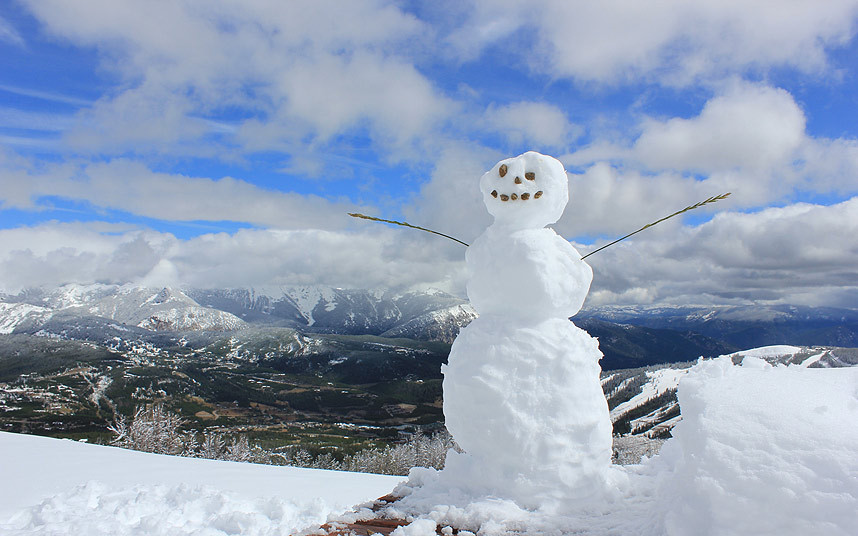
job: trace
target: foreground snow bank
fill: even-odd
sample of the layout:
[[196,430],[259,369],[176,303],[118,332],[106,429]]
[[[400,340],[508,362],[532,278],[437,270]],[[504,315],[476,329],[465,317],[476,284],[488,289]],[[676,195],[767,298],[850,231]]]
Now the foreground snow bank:
[[699,363],[681,384],[678,393],[683,419],[652,465],[666,474],[659,490],[666,510],[666,529],[669,534],[743,534],[846,535],[858,532],[858,368],[831,369],[807,369],[800,366],[773,367],[758,357],[746,357],[741,367],[732,366],[728,358]]
[[858,529],[858,397],[858,368],[810,369],[797,366],[772,366],[758,357],[748,357],[737,367],[728,356],[699,363],[680,381],[678,395],[683,417],[659,455],[639,465],[619,468],[613,492],[597,501],[567,503],[555,509],[524,510],[511,500],[495,496],[473,496],[466,488],[456,489],[442,473],[425,469],[413,469],[408,482],[396,489],[404,498],[387,509],[391,515],[409,515],[433,521],[405,528],[393,536],[432,536],[435,524],[467,529],[485,536],[514,533],[613,535],[734,535],[771,534],[800,536],[819,535],[854,535]]
[[[841,536],[857,534],[858,518],[858,368],[810,369],[800,365],[774,367],[757,357],[747,357],[739,367],[727,357],[699,363],[680,381],[678,394],[683,417],[659,455],[637,466],[614,467],[613,489],[598,501],[575,501],[536,510],[523,509],[510,499],[493,495],[477,496],[439,477],[439,471],[414,469],[408,482],[397,489],[404,498],[388,507],[387,514],[413,517],[415,522],[398,530],[393,536],[435,536],[435,527],[451,525],[487,536],[515,533],[526,534],[638,535],[643,536],[730,535]],[[401,479],[393,477],[169,457],[31,436],[0,433],[0,534],[170,535],[203,534],[287,535],[320,523],[353,505],[387,494]],[[369,514],[365,510],[340,519]]]
[[158,455],[34,436],[0,433],[0,463],[2,467],[0,486],[0,534],[170,535],[201,534],[287,535],[324,522],[328,516],[388,493],[402,479],[398,477],[184,458]]

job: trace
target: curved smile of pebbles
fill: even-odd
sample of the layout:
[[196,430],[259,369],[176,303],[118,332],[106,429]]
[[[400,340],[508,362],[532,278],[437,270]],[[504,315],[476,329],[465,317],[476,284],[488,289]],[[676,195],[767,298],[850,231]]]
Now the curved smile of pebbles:
[[[492,190],[491,194],[493,198],[499,198],[504,202],[512,200],[512,201],[519,200],[519,199],[525,201],[530,199],[531,194],[527,192],[519,194],[515,193],[509,194],[499,194],[496,190]],[[532,195],[534,199],[538,199],[544,194],[541,190]]]

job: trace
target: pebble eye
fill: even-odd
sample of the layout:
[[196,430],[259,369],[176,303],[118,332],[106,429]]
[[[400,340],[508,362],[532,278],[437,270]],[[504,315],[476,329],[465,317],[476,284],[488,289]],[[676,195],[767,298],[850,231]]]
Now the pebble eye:
[[499,168],[499,175],[500,177],[504,177],[507,173],[508,168],[506,164],[502,164]]
[[525,178],[528,180],[533,181],[535,180],[535,173],[533,172],[526,172],[525,174]]

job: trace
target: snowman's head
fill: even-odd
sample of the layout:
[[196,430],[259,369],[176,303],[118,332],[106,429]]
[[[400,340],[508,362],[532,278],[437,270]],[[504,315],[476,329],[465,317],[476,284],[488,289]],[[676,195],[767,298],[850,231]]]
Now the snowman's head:
[[541,228],[558,220],[562,215],[568,200],[568,179],[563,166],[557,159],[531,151],[519,156],[500,161],[488,172],[481,177],[480,186],[487,209],[494,218],[496,225],[508,226],[516,229]]

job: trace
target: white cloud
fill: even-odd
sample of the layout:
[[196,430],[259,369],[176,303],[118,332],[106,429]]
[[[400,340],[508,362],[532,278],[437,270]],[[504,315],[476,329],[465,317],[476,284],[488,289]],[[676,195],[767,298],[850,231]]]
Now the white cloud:
[[[676,173],[645,174],[635,171],[621,171],[606,163],[599,163],[588,168],[583,174],[570,174],[570,201],[561,220],[554,226],[560,234],[568,237],[593,236],[620,236],[693,203],[724,192],[718,190],[719,186],[708,182],[691,180]],[[733,200],[718,205],[716,211],[732,204]],[[664,223],[662,228],[676,223]],[[709,209],[701,209],[702,214]]]
[[281,149],[296,141],[322,143],[353,128],[368,128],[375,140],[405,151],[456,110],[408,60],[406,53],[431,33],[420,21],[386,2],[368,0],[351,2],[311,1],[276,3],[258,0],[244,2],[160,1],[143,4],[128,0],[101,0],[73,6],[61,1],[29,1],[28,6],[53,34],[82,46],[95,46],[101,51],[102,68],[121,77],[123,83],[81,114],[77,126],[68,135],[68,142],[77,150],[110,154],[155,152],[215,156],[225,147],[212,147],[215,134],[229,138],[231,130],[215,132],[201,118],[217,119],[224,110],[240,110],[242,118],[234,127],[247,151]]
[[854,268],[858,263],[858,250],[855,246],[855,238],[858,234],[858,196],[832,206],[813,205],[801,203],[781,208],[771,208],[748,214],[724,212],[699,227],[672,228],[670,232],[642,234],[587,258],[596,273],[590,299],[592,305],[606,303],[639,303],[643,300],[681,304],[740,302],[768,302],[855,307],[849,298],[858,295],[858,280]]
[[360,231],[333,232],[314,230],[289,231],[243,230],[231,235],[223,233],[203,235],[189,240],[180,240],[169,234],[125,229],[99,224],[49,224],[0,231],[0,279],[4,291],[14,292],[27,287],[60,285],[66,283],[133,283],[155,285],[180,285],[215,288],[315,284],[357,288],[383,287],[401,289],[417,286],[430,286],[456,292],[463,287],[463,248],[451,253],[445,245],[431,238],[379,226],[365,227]]
[[21,47],[25,46],[24,40],[14,27],[7,21],[4,18],[0,17],[0,42],[4,42]]
[[728,207],[756,208],[795,200],[798,192],[849,195],[858,192],[858,183],[854,179],[858,170],[858,140],[814,138],[806,133],[804,112],[787,91],[758,84],[732,82],[703,106],[699,114],[689,118],[659,119],[644,117],[630,135],[616,134],[611,141],[600,140],[560,159],[568,164],[586,169],[583,174],[573,175],[571,211],[582,224],[572,222],[569,210],[560,225],[575,237],[583,233],[621,232],[620,225],[631,231],[631,218],[646,223],[671,211],[716,194],[733,192]]
[[53,222],[38,226],[0,230],[0,278],[4,290],[12,292],[32,286],[57,286],[69,283],[116,283],[134,280],[149,271],[170,248],[172,240],[164,235],[134,230],[129,230],[127,226],[101,224],[59,223]]
[[558,76],[605,82],[621,81],[649,76],[661,83],[687,84],[702,78],[720,78],[727,74],[790,65],[807,72],[818,72],[826,68],[826,49],[844,44],[855,32],[858,5],[852,0],[832,0],[824,2],[809,0],[747,2],[742,0],[632,2],[625,0],[605,0],[598,2],[559,0],[507,0],[503,2],[476,0],[466,23],[449,37],[464,57],[471,58],[488,45],[520,47],[522,43],[536,43],[521,60],[538,70]]
[[642,126],[643,132],[634,144],[633,155],[650,169],[671,169],[707,173],[742,169],[753,172],[767,171],[791,163],[793,156],[805,138],[805,115],[788,92],[770,87],[745,84],[737,84],[724,93],[713,98],[706,103],[699,115],[690,119],[675,118],[664,121],[646,119]]
[[6,92],[51,102],[73,105],[74,106],[88,106],[92,104],[92,101],[61,93],[37,90],[4,84],[0,84],[0,91]]
[[[345,287],[376,287],[405,288],[430,286],[460,293],[464,286],[464,248],[424,233],[358,221],[350,231],[298,230],[294,231],[242,230],[232,235],[218,232],[183,241],[168,234],[98,223],[78,224],[47,223],[36,227],[0,230],[0,278],[3,290],[14,292],[25,287],[78,282],[173,284],[202,287],[268,286],[316,283]],[[678,304],[771,302],[819,305],[855,306],[850,300],[858,295],[858,280],[854,268],[858,262],[854,236],[858,236],[858,197],[832,206],[799,204],[747,214],[724,212],[699,227],[671,226],[646,232],[588,258],[596,273],[588,304],[621,303],[673,303]]]
[[488,130],[506,137],[509,142],[515,145],[526,145],[535,150],[546,148],[562,148],[569,147],[581,135],[581,128],[570,123],[562,110],[551,104],[540,102],[522,101],[503,106],[490,106],[485,114]]
[[414,199],[413,205],[406,210],[406,216],[410,223],[439,231],[469,243],[491,223],[492,219],[488,213],[482,200],[478,185],[480,177],[497,161],[504,156],[483,147],[461,144],[445,147],[434,162],[430,180],[422,186],[420,192]]
[[374,127],[371,131],[379,138],[394,145],[400,145],[430,131],[432,127],[446,120],[455,110],[453,103],[436,95],[432,85],[410,64],[364,52],[358,52],[349,57],[326,55],[296,65],[279,81],[279,89],[286,99],[279,118],[283,127],[295,121],[307,125],[322,142],[340,132],[360,125],[361,121],[368,121]]
[[39,197],[50,196],[91,203],[97,207],[120,210],[146,217],[171,221],[236,221],[277,228],[300,228],[337,229],[350,225],[346,213],[358,209],[354,205],[329,201],[317,196],[267,190],[242,180],[226,177],[217,180],[154,172],[138,162],[122,159],[101,163],[78,165],[70,163],[34,168],[31,164],[14,159],[0,160],[0,208],[39,209]]

